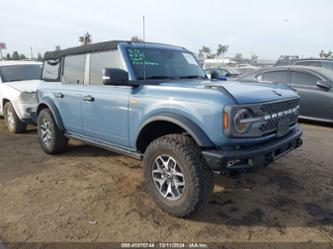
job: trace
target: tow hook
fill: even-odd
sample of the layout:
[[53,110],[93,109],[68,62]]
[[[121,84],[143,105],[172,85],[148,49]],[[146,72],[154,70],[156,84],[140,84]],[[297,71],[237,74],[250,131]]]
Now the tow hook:
[[302,139],[298,139],[297,142],[296,148],[297,146],[297,148],[301,146],[303,144],[303,140]]

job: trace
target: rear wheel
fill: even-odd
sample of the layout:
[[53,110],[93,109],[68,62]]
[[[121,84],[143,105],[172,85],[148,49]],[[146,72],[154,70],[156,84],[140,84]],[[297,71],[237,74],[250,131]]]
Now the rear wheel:
[[202,155],[200,149],[191,138],[184,135],[176,134],[172,134],[161,137],[153,141],[146,150],[144,157],[144,173],[145,183],[150,194],[159,207],[172,214],[181,217],[189,215],[204,205],[213,189],[213,175]]
[[68,140],[65,136],[63,132],[59,129],[56,123],[50,110],[48,109],[42,109],[38,115],[37,124],[38,136],[40,144],[44,151],[49,154],[56,154],[64,152],[67,148]]
[[6,125],[9,131],[13,133],[21,133],[25,131],[27,127],[27,124],[21,121],[17,114],[16,114],[15,110],[10,102],[7,102],[4,107],[4,115],[6,123]]

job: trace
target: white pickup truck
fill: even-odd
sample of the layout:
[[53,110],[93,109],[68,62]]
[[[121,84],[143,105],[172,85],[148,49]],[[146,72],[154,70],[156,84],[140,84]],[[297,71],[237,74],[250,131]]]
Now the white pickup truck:
[[14,133],[19,133],[25,131],[28,123],[36,123],[37,94],[36,96],[36,91],[41,82],[40,80],[41,76],[41,63],[28,61],[0,61],[0,116],[4,116],[8,130]]

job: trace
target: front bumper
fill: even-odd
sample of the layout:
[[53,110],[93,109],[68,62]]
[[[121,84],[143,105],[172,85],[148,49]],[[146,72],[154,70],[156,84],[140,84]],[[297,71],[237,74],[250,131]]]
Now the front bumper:
[[213,170],[220,171],[224,171],[238,169],[244,169],[269,165],[273,161],[285,155],[291,151],[302,145],[302,141],[301,137],[303,133],[302,127],[296,126],[293,130],[283,137],[273,139],[271,141],[248,147],[242,146],[237,149],[215,150],[207,150],[202,152],[204,157],[209,165]]
[[14,109],[16,109],[16,111],[20,119],[25,122],[35,124],[36,122],[37,115],[36,114],[37,107],[37,103],[31,104],[23,104],[19,103],[14,106]]

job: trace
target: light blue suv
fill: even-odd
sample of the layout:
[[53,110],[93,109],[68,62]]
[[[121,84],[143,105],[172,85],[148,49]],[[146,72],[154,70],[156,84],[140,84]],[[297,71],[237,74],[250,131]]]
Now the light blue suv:
[[299,98],[295,92],[278,84],[249,84],[208,80],[193,54],[184,48],[154,43],[135,43],[124,41],[111,41],[45,53],[42,76],[44,81],[38,89],[38,134],[40,143],[45,152],[52,154],[64,152],[69,139],[75,139],[139,159],[143,159],[143,165],[145,184],[155,202],[163,209],[177,216],[187,216],[204,204],[213,189],[213,172],[266,166],[301,145],[302,130],[298,125]]

